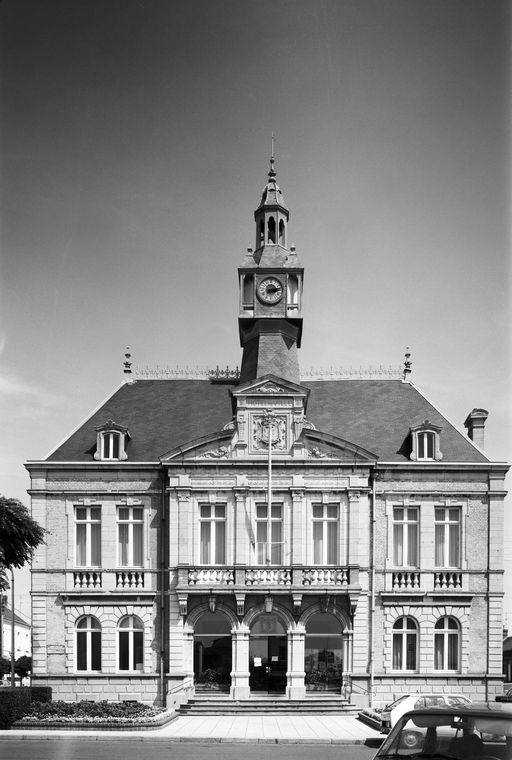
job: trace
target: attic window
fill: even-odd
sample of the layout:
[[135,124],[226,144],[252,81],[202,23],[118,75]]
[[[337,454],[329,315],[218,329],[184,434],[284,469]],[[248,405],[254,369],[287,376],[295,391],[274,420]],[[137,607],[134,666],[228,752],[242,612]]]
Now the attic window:
[[101,458],[104,460],[115,460],[119,459],[120,441],[120,433],[116,432],[105,432],[101,434]]
[[130,437],[128,429],[109,420],[105,424],[96,428],[97,438],[96,446],[95,459],[101,461],[122,461],[127,459],[126,447],[127,441]]
[[410,456],[411,461],[438,461],[442,460],[442,454],[440,448],[440,436],[441,428],[432,424],[427,420],[420,425],[415,426],[410,429],[412,440],[412,450]]

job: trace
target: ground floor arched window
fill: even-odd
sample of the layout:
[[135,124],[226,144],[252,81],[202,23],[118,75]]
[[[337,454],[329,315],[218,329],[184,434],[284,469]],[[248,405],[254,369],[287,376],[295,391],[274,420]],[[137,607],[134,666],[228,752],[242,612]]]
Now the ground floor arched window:
[[231,624],[227,617],[217,610],[215,613],[205,612],[197,621],[194,627],[194,676],[197,691],[206,690],[228,691],[231,681],[232,655]]
[[459,663],[460,641],[460,628],[457,620],[450,616],[446,616],[439,619],[435,624],[434,639],[434,669],[440,671],[458,671],[460,666]]
[[118,669],[121,671],[143,671],[143,665],[144,661],[143,652],[143,643],[144,633],[142,620],[137,615],[127,615],[120,620],[118,627]]
[[317,613],[309,618],[306,624],[305,653],[305,682],[307,691],[339,691],[342,683],[343,657],[343,643],[342,626],[339,620],[333,615],[329,613]]
[[394,670],[407,671],[417,671],[418,638],[418,632],[417,625],[414,619],[410,617],[400,617],[394,624],[393,628],[392,651],[392,665]]
[[76,627],[76,669],[79,671],[101,671],[101,626],[97,618],[91,615],[82,616],[77,622]]

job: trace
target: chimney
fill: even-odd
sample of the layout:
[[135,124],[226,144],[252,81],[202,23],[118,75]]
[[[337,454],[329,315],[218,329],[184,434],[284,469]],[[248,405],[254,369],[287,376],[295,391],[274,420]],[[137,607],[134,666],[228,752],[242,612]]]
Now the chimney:
[[484,427],[489,413],[484,409],[474,408],[467,417],[464,424],[468,431],[468,436],[479,448],[484,449]]

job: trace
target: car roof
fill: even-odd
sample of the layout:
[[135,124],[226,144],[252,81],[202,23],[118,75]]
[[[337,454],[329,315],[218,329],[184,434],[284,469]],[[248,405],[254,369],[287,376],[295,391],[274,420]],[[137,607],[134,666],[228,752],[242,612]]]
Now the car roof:
[[485,716],[502,714],[506,717],[512,717],[512,703],[482,702],[480,703],[466,703],[461,705],[451,706],[447,705],[421,708],[409,711],[401,717],[404,718],[410,715],[419,714],[438,715],[446,715],[447,713],[458,712],[471,716]]

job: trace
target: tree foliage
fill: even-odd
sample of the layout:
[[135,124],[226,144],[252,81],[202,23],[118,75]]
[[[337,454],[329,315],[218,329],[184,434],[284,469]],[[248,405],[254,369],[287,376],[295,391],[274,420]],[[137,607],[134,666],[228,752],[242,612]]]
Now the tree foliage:
[[28,656],[24,655],[18,658],[15,662],[15,672],[19,677],[21,679],[25,678],[32,670],[32,658]]
[[4,568],[20,568],[32,559],[33,553],[36,547],[43,542],[45,531],[31,516],[26,507],[17,499],[0,496],[0,590],[8,587],[8,580]]
[[11,665],[10,660],[4,657],[0,657],[0,678],[1,678],[5,675],[10,673],[11,671]]

